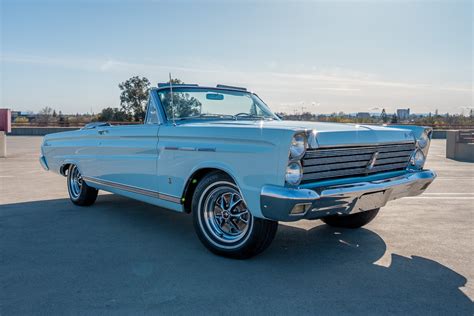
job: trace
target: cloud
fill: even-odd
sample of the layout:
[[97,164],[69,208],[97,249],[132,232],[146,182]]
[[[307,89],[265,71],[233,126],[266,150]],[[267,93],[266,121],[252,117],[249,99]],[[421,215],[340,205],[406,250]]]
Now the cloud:
[[5,55],[0,58],[1,63],[26,64],[74,69],[88,71],[113,72],[127,72],[131,71],[140,72],[152,70],[171,70],[206,73],[214,73],[219,71],[207,69],[203,69],[192,67],[188,67],[168,65],[137,63],[112,59],[100,60],[102,59],[89,59],[69,57],[70,58],[58,57],[28,56],[27,55]]
[[389,109],[391,107],[408,105],[422,109],[431,109],[431,107],[448,108],[454,104],[467,106],[472,104],[472,83],[460,84],[438,84],[387,80],[379,75],[338,67],[327,69],[312,67],[294,73],[278,71],[279,65],[271,61],[264,66],[266,70],[252,71],[243,71],[235,69],[230,69],[225,65],[218,65],[199,60],[177,65],[159,64],[151,62],[135,62],[128,60],[120,60],[115,58],[89,59],[70,57],[53,57],[14,55],[4,54],[1,58],[2,64],[26,64],[50,67],[72,69],[89,72],[112,73],[117,77],[127,76],[131,74],[139,74],[150,78],[163,77],[165,81],[169,72],[187,82],[197,82],[204,85],[209,84],[223,83],[246,86],[256,91],[271,104],[275,105],[277,111],[293,109],[303,102],[308,106],[314,108],[311,104],[317,104],[318,111],[350,110],[365,109],[372,107]]
[[[97,59],[67,58],[59,57],[19,56],[5,55],[1,57],[1,63],[11,63],[30,64],[57,67],[71,68],[80,70],[108,72],[148,72],[156,70],[165,71],[178,71],[194,73],[202,73],[207,74],[212,73],[225,75],[227,78],[233,76],[251,78],[250,82],[257,82],[265,84],[299,84],[304,83],[314,85],[311,89],[316,90],[339,91],[359,91],[365,87],[387,87],[409,89],[438,89],[450,91],[465,92],[472,92],[472,85],[435,85],[424,83],[417,83],[401,82],[379,79],[377,75],[337,67],[330,69],[322,69],[317,72],[299,73],[289,73],[273,71],[245,72],[234,70],[229,70],[224,67],[214,66],[215,69],[184,66],[170,65],[163,65],[151,63],[137,63],[112,59],[101,60]],[[277,67],[277,62],[269,61],[266,66],[269,68],[273,68]],[[318,86],[313,84],[318,82]]]
[[343,92],[348,91],[361,91],[361,89],[359,88],[353,88],[335,87],[314,87],[313,90],[322,90]]
[[93,71],[97,69],[97,61],[87,59],[75,58],[47,57],[36,56],[22,55],[7,55],[2,56],[0,60],[3,65],[3,63],[22,64],[27,64],[43,66],[56,67],[89,71]]

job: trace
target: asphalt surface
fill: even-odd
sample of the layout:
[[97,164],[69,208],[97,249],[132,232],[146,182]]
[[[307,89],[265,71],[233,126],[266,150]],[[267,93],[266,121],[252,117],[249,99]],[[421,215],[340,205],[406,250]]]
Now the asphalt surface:
[[191,217],[111,194],[101,194],[93,207],[81,208],[69,202],[64,177],[42,170],[37,160],[41,137],[9,137],[8,141],[9,157],[0,161],[0,315],[31,314],[59,315],[80,314],[348,314],[442,314],[473,315],[474,246],[473,231],[474,217],[474,164],[458,162],[445,158],[445,141],[433,140],[427,166],[436,170],[439,176],[423,196],[393,201],[380,212],[377,218],[363,229],[347,230],[330,228],[319,221],[303,221],[291,224],[281,224],[274,242],[266,252],[250,260],[238,261],[214,256],[201,245],[193,230]]

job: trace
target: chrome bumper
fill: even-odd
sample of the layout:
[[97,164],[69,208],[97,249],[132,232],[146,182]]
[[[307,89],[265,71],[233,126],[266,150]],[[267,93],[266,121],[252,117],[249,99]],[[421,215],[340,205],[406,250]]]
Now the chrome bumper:
[[[319,187],[308,189],[295,189],[271,185],[266,185],[262,187],[260,198],[261,209],[264,216],[269,219],[281,221],[294,221],[302,219],[317,219],[336,214],[350,214],[383,207],[389,201],[408,196],[415,196],[421,194],[431,183],[436,177],[436,172],[429,170],[424,170],[416,172],[410,172],[400,176],[380,180],[339,185]],[[294,212],[298,209],[299,213]]]

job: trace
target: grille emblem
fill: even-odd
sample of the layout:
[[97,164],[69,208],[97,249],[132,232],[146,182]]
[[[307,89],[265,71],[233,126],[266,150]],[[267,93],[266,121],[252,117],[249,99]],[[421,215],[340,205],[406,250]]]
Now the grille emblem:
[[366,168],[367,170],[368,171],[373,169],[377,159],[379,152],[375,152],[372,156]]

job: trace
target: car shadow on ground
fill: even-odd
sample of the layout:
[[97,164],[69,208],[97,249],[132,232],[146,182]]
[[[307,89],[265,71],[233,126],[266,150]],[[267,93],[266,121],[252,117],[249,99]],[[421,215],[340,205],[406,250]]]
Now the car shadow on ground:
[[384,255],[387,246],[380,236],[368,229],[342,230],[320,225],[309,230],[281,225],[274,241],[269,249],[257,257],[242,261],[223,258],[211,254],[200,244],[193,230],[191,216],[168,211],[139,202],[113,195],[101,195],[94,206],[85,208],[75,206],[65,199],[2,205],[0,209],[0,314],[46,313],[51,314],[119,312],[123,314],[164,312],[168,313],[283,314],[307,313],[316,314],[379,314],[384,313],[435,314],[458,314],[473,315],[473,303],[459,288],[466,284],[465,277],[435,261],[417,256],[409,258],[393,254],[389,268],[373,264]]

